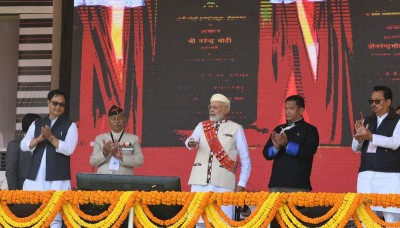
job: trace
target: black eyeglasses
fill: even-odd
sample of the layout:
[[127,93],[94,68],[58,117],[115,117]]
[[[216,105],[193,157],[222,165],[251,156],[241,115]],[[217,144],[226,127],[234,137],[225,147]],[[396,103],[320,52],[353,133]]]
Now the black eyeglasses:
[[375,105],[379,105],[380,103],[383,99],[379,99],[373,100],[375,99],[372,99],[368,100],[368,103],[371,105],[375,103]]
[[64,108],[65,107],[65,103],[60,103],[55,101],[51,101],[52,105],[55,107],[60,106],[58,107]]

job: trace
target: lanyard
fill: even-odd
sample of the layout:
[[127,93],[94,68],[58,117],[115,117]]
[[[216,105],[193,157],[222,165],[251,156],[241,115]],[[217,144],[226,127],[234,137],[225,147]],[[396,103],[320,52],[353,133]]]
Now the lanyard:
[[[124,133],[124,132],[123,130],[118,140],[118,144],[119,143]],[[111,138],[114,144],[114,138],[112,132],[110,132]]]

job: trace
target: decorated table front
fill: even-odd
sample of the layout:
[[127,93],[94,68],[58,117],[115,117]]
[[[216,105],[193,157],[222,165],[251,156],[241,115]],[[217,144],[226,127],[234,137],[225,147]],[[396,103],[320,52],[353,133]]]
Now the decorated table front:
[[[351,219],[357,227],[400,227],[400,222],[394,223],[386,223],[376,216],[371,210],[371,206],[400,207],[400,195],[394,194],[322,193],[279,193],[257,192],[219,193],[161,192],[129,191],[124,192],[118,191],[111,192],[101,191],[48,191],[44,192],[28,191],[0,191],[1,196],[0,219],[0,225],[4,227],[48,227],[57,213],[61,212],[65,224],[69,227],[119,227],[127,217],[133,216],[135,227],[157,227],[161,226],[174,227],[194,227],[201,215],[207,227],[267,227],[275,217],[281,227],[306,227],[305,223],[321,227],[344,227]],[[161,204],[168,205],[183,205],[182,210],[174,217],[168,220],[161,220],[152,215],[148,206]],[[254,208],[250,216],[241,221],[230,220],[221,210],[221,205],[230,205],[241,206],[248,205]],[[10,204],[41,204],[40,208],[28,217],[20,218],[13,214],[9,208]],[[78,206],[89,203],[102,205],[106,204],[110,205],[107,210],[97,215],[91,216],[84,213]],[[297,207],[326,207],[330,208],[327,213],[319,217],[311,218],[304,215],[299,211]],[[129,213],[133,209],[133,213]]]

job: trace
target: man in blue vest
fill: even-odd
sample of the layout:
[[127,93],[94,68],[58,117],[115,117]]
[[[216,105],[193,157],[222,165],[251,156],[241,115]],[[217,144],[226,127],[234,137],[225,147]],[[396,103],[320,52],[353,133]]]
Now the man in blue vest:
[[[357,192],[364,193],[379,193],[384,194],[395,193],[400,194],[400,128],[399,121],[400,117],[391,106],[393,102],[393,97],[391,89],[386,86],[377,86],[373,88],[369,103],[373,112],[370,116],[356,121],[355,126],[356,133],[353,138],[352,149],[356,152],[361,152],[361,160],[357,183]],[[400,208],[391,208],[373,207],[372,210],[382,212],[386,222],[392,222],[399,221],[400,217]]]
[[[34,122],[29,128],[20,145],[22,151],[32,152],[32,158],[27,178],[24,183],[23,190],[33,190],[37,191],[56,190],[70,190],[70,183],[71,176],[70,167],[70,158],[77,144],[78,138],[78,132],[76,124],[63,115],[65,110],[66,100],[65,92],[58,90],[53,90],[48,93],[48,103],[49,115],[41,119]],[[61,227],[62,223],[60,212],[53,221],[50,227]]]

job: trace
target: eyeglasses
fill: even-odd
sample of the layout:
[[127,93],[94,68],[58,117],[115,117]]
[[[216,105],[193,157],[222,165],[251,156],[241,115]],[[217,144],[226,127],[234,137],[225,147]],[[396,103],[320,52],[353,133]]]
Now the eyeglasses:
[[383,99],[379,99],[373,100],[375,99],[372,99],[368,100],[368,103],[371,105],[375,103],[375,105],[379,105],[380,103]]
[[65,107],[65,103],[60,103],[55,101],[51,101],[52,105],[55,107],[60,106],[58,107],[64,108]]

